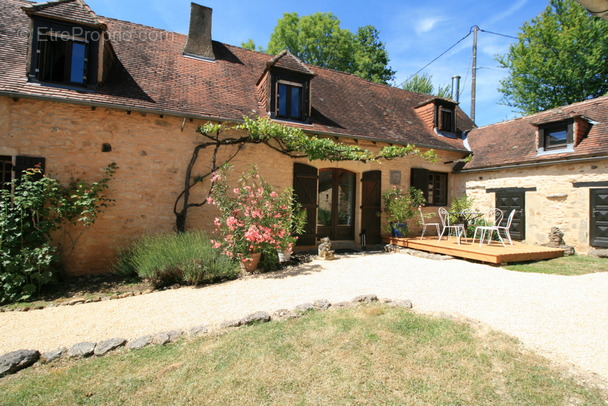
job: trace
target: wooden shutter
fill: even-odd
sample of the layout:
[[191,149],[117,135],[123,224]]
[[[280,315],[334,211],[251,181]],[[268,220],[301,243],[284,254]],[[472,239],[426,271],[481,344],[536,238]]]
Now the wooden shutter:
[[20,179],[23,174],[27,169],[34,168],[38,166],[42,171],[43,174],[45,171],[45,158],[40,157],[16,156],[16,163],[14,169],[15,175],[15,179]]
[[304,164],[298,163],[294,163],[293,180],[293,186],[296,199],[307,212],[307,223],[303,234],[299,236],[297,243],[298,246],[316,245],[316,226],[317,204],[317,192],[318,170],[314,167]]
[[514,190],[504,189],[496,192],[495,199],[495,207],[502,210],[504,214],[504,217],[501,225],[505,226],[508,220],[508,216],[513,209],[517,210],[512,222],[510,230],[510,234],[513,240],[525,240],[525,191],[521,190]]
[[424,195],[424,199],[428,201],[428,192],[429,172],[427,169],[417,168],[412,168],[411,171],[410,183],[412,187],[414,187],[422,191]]
[[362,183],[361,218],[361,232],[366,231],[366,244],[377,244],[381,243],[381,220],[379,214],[381,211],[381,170],[376,170],[372,171],[363,172],[361,181]]

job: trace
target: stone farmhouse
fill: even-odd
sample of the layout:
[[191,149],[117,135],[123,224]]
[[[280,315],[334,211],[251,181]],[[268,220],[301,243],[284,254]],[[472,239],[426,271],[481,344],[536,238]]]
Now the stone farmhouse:
[[559,227],[567,244],[574,246],[578,252],[588,252],[591,247],[608,248],[608,97],[600,97],[517,119],[473,129],[467,136],[468,145],[474,153],[471,161],[456,175],[457,195],[466,194],[474,198],[478,207],[496,206],[507,213],[514,208],[518,211],[511,228],[511,235],[530,244],[541,244],[547,242],[547,236],[553,226]]
[[[195,146],[203,140],[195,128],[207,122],[240,123],[244,116],[268,117],[277,122],[302,129],[305,133],[377,151],[385,145],[415,145],[422,151],[435,150],[439,159],[435,164],[414,155],[382,162],[336,162],[290,158],[264,145],[245,145],[231,162],[239,174],[255,164],[268,182],[278,187],[293,186],[308,214],[308,229],[300,239],[301,246],[314,246],[324,235],[344,246],[359,246],[364,231],[367,244],[382,242],[381,193],[394,186],[422,188],[428,203],[424,211],[433,212],[465,193],[475,197],[478,207],[520,208],[515,237],[531,243],[544,242],[552,225],[561,227],[568,243],[583,251],[608,241],[601,217],[606,216],[608,192],[606,149],[606,97],[479,129],[453,101],[372,83],[353,75],[304,64],[286,51],[274,57],[211,40],[211,9],[192,4],[189,34],[185,35],[96,15],[82,0],[59,0],[36,4],[23,0],[2,0],[0,10],[0,181],[9,181],[28,167],[41,163],[47,175],[66,183],[73,179],[99,180],[106,166],[114,161],[120,168],[110,185],[115,204],[84,234],[66,270],[72,274],[108,272],[117,250],[145,233],[171,232],[175,227],[174,205],[183,190],[186,170]],[[189,210],[186,228],[213,231],[214,208],[207,205]],[[212,152],[204,150],[193,173],[208,172]],[[197,185],[192,193],[203,199],[208,185]],[[221,161],[235,154],[235,147],[222,152]]]

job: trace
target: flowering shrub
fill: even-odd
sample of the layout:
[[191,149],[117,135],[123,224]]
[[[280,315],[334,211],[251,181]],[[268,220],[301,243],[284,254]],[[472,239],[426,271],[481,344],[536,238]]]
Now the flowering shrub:
[[215,219],[216,232],[222,235],[224,241],[213,241],[214,246],[218,248],[223,247],[225,253],[231,257],[239,256],[247,259],[253,252],[260,252],[265,256],[271,256],[276,257],[276,251],[291,251],[297,239],[296,234],[302,233],[306,222],[306,213],[294,199],[292,188],[287,188],[282,192],[276,192],[273,187],[263,180],[254,167],[239,179],[236,187],[230,188],[227,181],[228,165],[212,175],[212,191],[207,201],[220,209],[220,216]]

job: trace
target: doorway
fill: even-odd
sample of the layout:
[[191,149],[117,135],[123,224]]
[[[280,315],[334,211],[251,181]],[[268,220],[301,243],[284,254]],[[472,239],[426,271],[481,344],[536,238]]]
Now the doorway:
[[333,240],[354,240],[355,198],[355,181],[356,177],[355,173],[342,169],[335,168],[319,169],[318,194],[317,227],[317,234],[319,238],[328,237]]
[[590,189],[590,245],[597,247],[608,247],[608,189]]
[[517,210],[512,221],[510,232],[512,239],[521,241],[525,239],[525,190],[513,190],[505,189],[496,191],[496,207],[504,212],[504,217],[501,226],[505,226],[508,220],[508,217],[512,210]]

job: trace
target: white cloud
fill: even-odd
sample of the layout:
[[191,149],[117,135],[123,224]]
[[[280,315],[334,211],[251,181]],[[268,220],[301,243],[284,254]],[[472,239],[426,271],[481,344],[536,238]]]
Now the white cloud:
[[515,13],[519,10],[526,4],[528,0],[519,0],[510,7],[503,12],[495,15],[487,21],[486,20],[484,24],[489,26],[510,16]]
[[415,27],[415,30],[418,35],[428,32],[432,30],[436,24],[444,20],[443,18],[439,17],[426,17],[428,18],[424,18],[417,23]]

